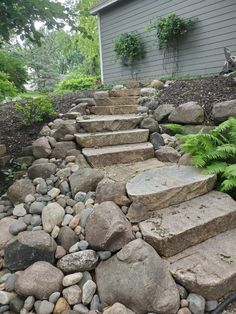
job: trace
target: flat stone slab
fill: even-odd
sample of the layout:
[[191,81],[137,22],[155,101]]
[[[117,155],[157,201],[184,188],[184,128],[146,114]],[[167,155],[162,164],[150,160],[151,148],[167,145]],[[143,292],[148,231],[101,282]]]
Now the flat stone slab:
[[112,97],[116,97],[133,96],[140,96],[141,94],[141,90],[137,88],[138,89],[128,89],[114,90],[110,90],[109,92],[109,96]]
[[178,205],[174,205],[157,211],[154,215],[154,217],[140,223],[139,225],[145,241],[152,245],[159,254],[167,257],[172,256],[194,245],[202,242],[223,232],[236,228],[236,202],[227,194],[221,192],[213,191],[204,195],[182,203]]
[[91,148],[96,147],[111,146],[125,144],[142,143],[147,142],[149,134],[149,130],[143,129],[134,129],[132,130],[128,130],[111,132],[97,133],[80,133],[75,135],[76,142],[82,147]]
[[205,194],[213,189],[216,181],[216,175],[204,175],[196,168],[189,166],[178,166],[176,165],[167,167],[152,169],[139,174],[127,183],[126,187],[128,195],[133,202],[129,210],[128,215],[129,219],[133,222],[138,222],[150,218],[155,210],[157,210],[189,200],[201,195]]
[[98,97],[100,98],[95,98],[96,105],[99,106],[124,106],[129,105],[131,106],[138,105],[138,100],[139,96],[128,96],[124,97],[103,97],[105,98]]
[[137,106],[132,106],[129,105],[125,106],[95,106],[90,108],[90,112],[97,115],[113,115],[128,114],[137,113]]
[[181,253],[169,258],[168,260],[170,264],[170,270],[176,281],[190,291],[201,295],[209,300],[216,300],[231,292],[236,292],[236,252],[235,248],[236,238],[236,229],[231,230],[207,240],[204,242],[187,249]]
[[120,145],[114,146],[108,146],[96,149],[92,148],[85,148],[81,151],[85,156],[90,164],[94,167],[102,167],[116,164],[133,162],[136,161],[142,161],[154,157],[154,151],[152,143],[139,143],[137,144]]
[[126,115],[108,115],[91,117],[91,115],[89,119],[81,119],[81,120],[77,122],[79,126],[83,128],[85,131],[95,133],[95,132],[110,131],[117,131],[124,130],[133,129],[142,121],[143,117],[136,115],[128,114]]

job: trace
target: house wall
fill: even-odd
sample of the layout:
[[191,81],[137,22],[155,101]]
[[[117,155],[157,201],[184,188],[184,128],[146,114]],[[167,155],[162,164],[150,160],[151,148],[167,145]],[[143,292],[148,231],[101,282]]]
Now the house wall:
[[179,74],[184,75],[202,75],[219,73],[222,69],[224,58],[223,48],[227,47],[236,53],[236,0],[123,0],[117,4],[100,12],[100,24],[102,48],[103,72],[105,82],[112,82],[123,80],[131,79],[131,70],[116,61],[113,49],[114,45],[114,39],[122,33],[127,32],[136,31],[141,34],[146,46],[146,57],[136,65],[133,71],[137,73],[137,78],[142,79],[157,78],[161,76],[171,74],[174,67],[173,58],[165,59],[168,65],[166,70],[163,69],[163,56],[155,40],[155,32],[147,32],[145,29],[152,19],[158,16],[165,16],[173,12],[182,17],[187,18],[198,18],[195,28],[189,32],[180,45],[178,62],[179,66]]

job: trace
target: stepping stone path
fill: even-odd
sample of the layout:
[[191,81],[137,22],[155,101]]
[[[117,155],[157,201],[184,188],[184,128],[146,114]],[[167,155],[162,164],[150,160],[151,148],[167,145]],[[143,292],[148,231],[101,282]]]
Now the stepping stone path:
[[[139,128],[146,115],[138,114],[138,97],[156,89],[150,88],[142,92],[138,89],[126,89],[95,93],[93,102],[79,104],[60,119],[56,119],[42,129],[40,138],[33,143],[33,154],[36,159],[22,179],[16,181],[0,199],[0,313],[41,314],[116,314],[205,314],[217,308],[220,299],[236,289],[236,202],[228,195],[214,190],[216,179],[215,175],[205,175],[192,166],[166,165],[155,159],[153,145],[168,148],[168,143],[175,144],[175,138],[154,133],[149,142],[149,129]],[[158,125],[155,119],[148,117],[144,123]],[[171,105],[164,109],[164,117],[173,109]],[[0,156],[6,154],[5,148],[0,145]],[[192,104],[199,115],[200,110],[197,104]]]

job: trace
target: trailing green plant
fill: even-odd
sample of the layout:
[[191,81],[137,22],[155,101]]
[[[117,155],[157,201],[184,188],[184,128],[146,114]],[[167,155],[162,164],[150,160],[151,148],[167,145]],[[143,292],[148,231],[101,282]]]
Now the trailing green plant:
[[23,117],[23,123],[28,126],[38,122],[41,122],[47,119],[56,115],[57,114],[55,110],[54,109],[53,104],[50,98],[46,96],[42,96],[37,98],[32,99],[28,99],[26,103],[24,104],[16,104],[15,107],[22,115]]
[[119,36],[114,42],[114,51],[116,55],[116,58],[122,62],[122,64],[127,66],[131,65],[131,66],[138,61],[144,58],[145,54],[145,46],[143,41],[140,35],[136,32],[132,32],[130,33],[124,33]]
[[83,77],[79,78],[74,78],[66,79],[59,83],[58,86],[58,91],[73,91],[73,92],[85,90],[95,89],[97,78],[95,77]]
[[167,16],[168,17],[157,18],[156,21],[152,21],[148,27],[148,30],[155,30],[159,45],[159,48],[162,49],[167,47],[176,46],[177,42],[190,30],[192,29],[195,22],[195,20],[188,18],[182,18],[176,15],[176,13],[172,13]]
[[0,72],[0,101],[4,100],[7,97],[13,97],[17,95],[17,91],[16,87],[13,83],[9,81],[9,77],[6,73],[2,72]]
[[165,131],[166,130],[172,131],[170,132],[174,135],[179,134],[184,134],[186,133],[184,127],[182,125],[178,124],[165,124],[164,127]]
[[218,175],[218,187],[221,191],[230,193],[236,198],[236,118],[231,117],[226,121],[222,123],[207,134],[200,132],[196,134],[190,134],[180,137],[182,151],[190,154],[194,165],[204,169],[204,172]]

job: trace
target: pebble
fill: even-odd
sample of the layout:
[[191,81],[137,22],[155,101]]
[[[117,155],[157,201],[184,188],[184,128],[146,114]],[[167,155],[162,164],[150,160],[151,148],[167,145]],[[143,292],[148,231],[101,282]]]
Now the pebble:
[[86,193],[84,192],[80,192],[76,193],[76,194],[74,198],[75,201],[80,202],[85,202],[86,198]]
[[57,199],[57,203],[64,208],[66,207],[66,202],[65,198],[61,197],[61,196],[60,194],[60,198]]
[[218,302],[215,300],[208,300],[210,301],[206,301],[205,310],[208,312],[210,312],[216,309],[218,305]]
[[19,296],[17,296],[11,300],[10,303],[10,310],[14,313],[20,313],[20,312],[24,305],[24,300]]
[[140,232],[136,232],[135,235],[136,239],[142,239],[142,233]]
[[3,305],[8,305],[10,302],[16,295],[15,293],[3,291],[0,291],[0,304]]
[[4,306],[0,305],[0,313],[4,313],[8,311],[9,310],[9,306],[7,305],[2,305]]
[[62,292],[62,293],[64,297],[70,305],[80,304],[79,303],[81,302],[82,298],[82,292],[79,286],[78,285],[74,285],[64,289]]
[[78,225],[80,220],[79,215],[75,215],[72,219],[69,224],[69,226],[71,229],[75,229]]
[[68,205],[65,209],[67,215],[68,214],[72,215],[74,212],[73,208],[69,206]]
[[48,190],[48,195],[53,199],[55,199],[60,193],[60,189],[56,188],[52,188],[49,192]]
[[24,308],[28,311],[30,311],[33,307],[35,300],[36,299],[32,296],[28,296],[25,301],[24,304]]
[[73,218],[73,216],[69,214],[66,214],[64,217],[64,218],[61,224],[63,226],[68,226],[71,221]]
[[66,162],[75,162],[76,161],[76,157],[74,156],[67,156],[65,159]]
[[79,236],[81,232],[82,228],[82,227],[78,225],[74,230],[74,232],[77,233],[75,234]]
[[55,238],[53,239],[57,238],[60,231],[60,227],[59,226],[55,226],[52,231],[51,234],[52,238]]
[[12,292],[16,289],[15,288],[16,274],[12,273],[14,274],[10,274],[6,280],[5,283],[5,290],[8,292]]
[[70,192],[70,190],[69,185],[67,181],[63,181],[60,185],[59,187],[60,189],[61,194],[66,195]]
[[192,293],[190,293],[187,298],[187,300],[189,303],[189,307],[190,311],[194,314],[204,314],[205,312],[205,300],[202,296]]
[[79,165],[73,164],[75,165],[72,165],[70,169],[71,169],[71,173],[72,171],[73,173],[79,170]]
[[109,251],[100,251],[98,252],[97,252],[99,256],[100,260],[104,261],[110,258],[111,256],[111,252]]
[[25,207],[24,209],[24,204],[22,203],[17,205],[16,205],[13,211],[13,215],[17,216],[18,217],[22,217],[26,215],[27,213]]
[[177,286],[180,296],[181,299],[186,299],[188,295],[188,293],[186,289],[182,286],[178,284],[177,285]]
[[78,248],[83,251],[87,249],[89,245],[89,243],[87,241],[83,240],[81,241],[79,241],[78,244]]
[[80,216],[80,226],[84,228],[86,223],[87,219],[92,212],[93,212],[93,208],[92,208],[88,207],[90,208],[85,208],[81,211]]
[[98,295],[96,294],[95,294],[92,299],[90,305],[90,310],[95,310],[100,311],[102,310],[102,306]]
[[61,246],[57,246],[57,248],[55,254],[55,258],[58,259],[59,259],[66,255],[66,250]]
[[38,231],[43,230],[42,226],[36,226],[32,228],[32,231]]
[[121,207],[122,212],[126,215],[128,212],[128,207],[124,206]]
[[25,201],[24,199],[25,203],[31,203],[35,201],[35,197],[31,194],[29,194],[25,197]]
[[37,314],[50,314],[52,313],[54,308],[54,304],[50,302],[46,301],[48,300],[44,300],[40,302],[37,308]]
[[81,314],[86,314],[90,311],[89,310],[85,305],[81,304],[76,304],[73,308],[74,311],[76,311]]
[[63,286],[66,287],[74,285],[78,283],[83,277],[83,273],[79,272],[77,273],[71,274],[64,277],[63,282]]
[[181,303],[179,304],[181,304],[181,308],[188,307],[189,303],[186,299],[181,299]]
[[31,223],[32,215],[33,214],[28,214],[23,217],[23,221],[28,225]]
[[186,307],[187,308],[182,308],[176,313],[179,314],[192,314],[190,310]]
[[[65,298],[61,298],[63,297],[59,298],[56,304],[54,309],[53,314],[60,314],[65,313],[66,310],[70,310],[70,307],[68,303]],[[67,312],[69,314],[67,311],[66,314]]]
[[91,301],[96,291],[96,286],[95,282],[91,281],[93,280],[89,280],[83,285],[82,292],[82,302],[84,305],[88,305]]
[[36,186],[36,191],[41,194],[43,195],[47,194],[48,190],[48,188],[46,182],[43,180],[41,183]]
[[60,297],[60,292],[55,292],[51,294],[49,298],[49,302],[54,303],[55,304],[58,300]]
[[135,233],[140,231],[139,226],[137,225],[133,225],[132,227],[132,231]]
[[41,217],[38,215],[33,215],[32,219],[31,220],[31,225],[35,227],[38,226],[40,226],[42,221],[41,222]]
[[74,200],[70,198],[69,197],[66,201],[68,206],[73,207],[77,202]]
[[44,207],[45,207],[45,203],[36,201],[34,202],[30,205],[29,213],[30,212],[32,214],[41,214]]
[[20,232],[25,231],[27,228],[27,226],[24,221],[20,220],[17,220],[15,223],[11,224],[9,228],[9,232],[14,235],[16,235]]

